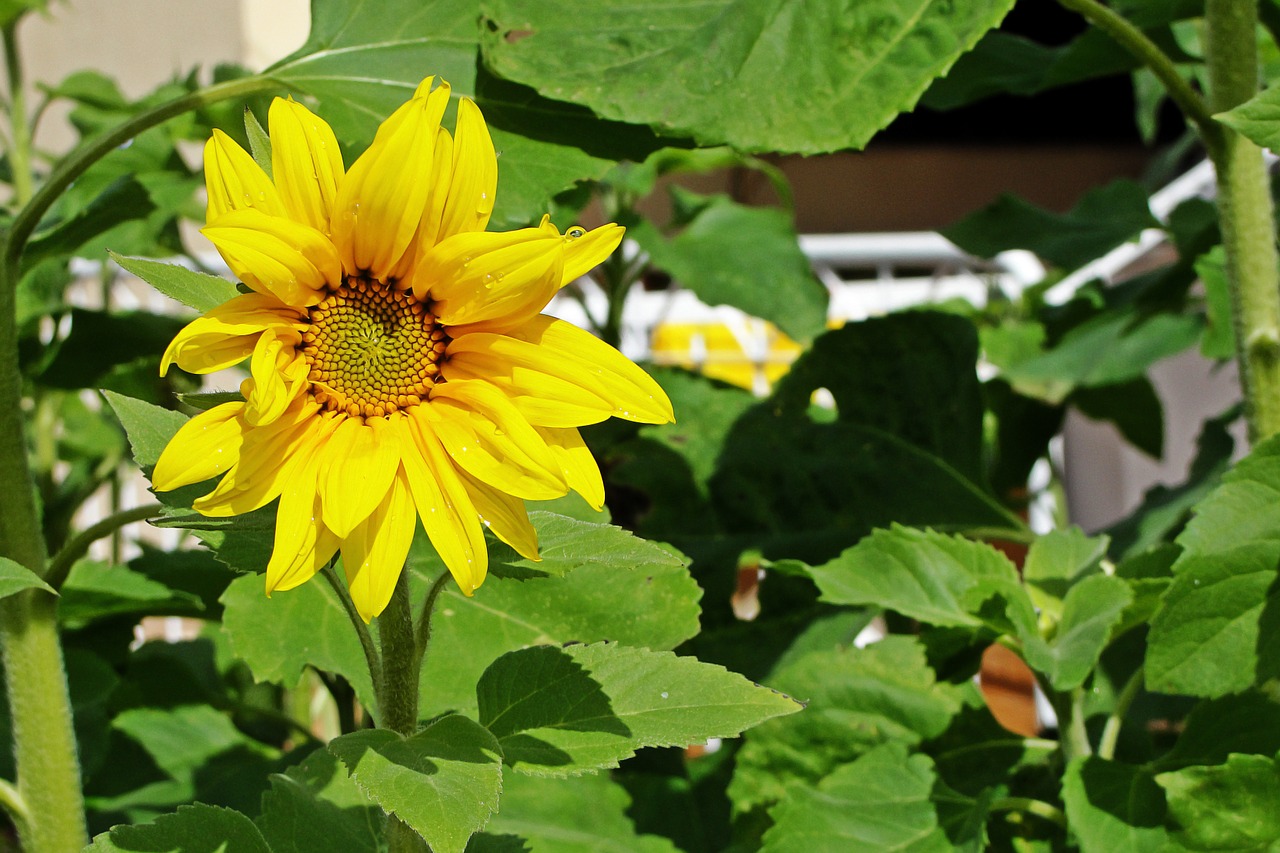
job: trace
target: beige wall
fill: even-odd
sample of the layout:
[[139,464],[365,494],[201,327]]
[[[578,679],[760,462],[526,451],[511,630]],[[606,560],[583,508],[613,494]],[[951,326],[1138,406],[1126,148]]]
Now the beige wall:
[[[309,17],[307,0],[106,0],[54,0],[47,15],[31,14],[20,25],[19,36],[28,81],[56,83],[74,71],[88,68],[100,70],[118,81],[127,96],[137,97],[198,65],[206,74],[218,63],[234,62],[258,69],[296,49],[305,39]],[[65,123],[65,110],[54,109],[40,126],[37,143],[55,149],[64,147],[75,138]]]

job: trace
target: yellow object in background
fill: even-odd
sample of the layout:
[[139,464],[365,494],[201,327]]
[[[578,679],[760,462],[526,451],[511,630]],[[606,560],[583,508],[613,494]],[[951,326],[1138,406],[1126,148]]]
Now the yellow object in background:
[[651,342],[651,358],[654,364],[682,367],[700,372],[706,376],[744,388],[762,396],[768,393],[775,382],[789,370],[790,366],[802,351],[802,347],[777,329],[773,324],[759,319],[746,317],[730,322],[662,323],[653,330]]

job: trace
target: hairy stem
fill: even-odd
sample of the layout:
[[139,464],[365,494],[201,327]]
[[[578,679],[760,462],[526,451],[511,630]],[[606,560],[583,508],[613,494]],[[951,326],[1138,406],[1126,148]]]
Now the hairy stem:
[[346,584],[338,575],[334,565],[336,560],[336,555],[321,572],[336,594],[356,632],[361,644],[377,700],[381,702],[381,686],[383,674],[382,662],[367,626],[351,599]]
[[24,205],[31,199],[33,192],[33,179],[31,169],[32,144],[30,127],[27,114],[21,57],[16,35],[16,29],[23,16],[19,15],[2,28],[4,57],[9,94],[11,139],[8,153],[12,175],[13,199],[17,205]]
[[[378,619],[382,650],[383,675],[379,700],[380,726],[410,737],[417,729],[418,718],[418,654],[410,595],[408,570],[402,570],[389,603]],[[416,832],[394,816],[389,816],[387,826],[387,840],[390,853],[420,853],[428,848]]]
[[1035,815],[1051,822],[1064,829],[1067,827],[1067,819],[1062,810],[1046,802],[1032,798],[1020,797],[1007,797],[993,801],[990,807],[990,812],[995,813],[1005,811],[1017,811]]
[[414,669],[415,675],[421,672],[421,668],[429,647],[432,634],[432,619],[436,602],[446,583],[451,576],[448,571],[444,571],[433,583],[421,609],[417,622],[415,634],[415,651],[416,657]]
[[[1218,176],[1218,203],[1239,362],[1251,439],[1256,442],[1280,432],[1280,260],[1277,256],[1273,204],[1262,151],[1254,144],[1227,127],[1218,125],[1218,136],[1204,138]],[[1208,70],[1210,108],[1214,113],[1229,110],[1252,97],[1258,91],[1258,62],[1255,39],[1257,3],[1238,0],[1207,0],[1205,12],[1205,47]]]

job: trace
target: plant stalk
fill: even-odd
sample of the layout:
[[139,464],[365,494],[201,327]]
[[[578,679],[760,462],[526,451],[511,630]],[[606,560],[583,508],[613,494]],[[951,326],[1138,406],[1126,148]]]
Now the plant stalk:
[[[1226,258],[1226,274],[1232,298],[1232,313],[1250,437],[1254,443],[1280,432],[1280,259],[1276,251],[1274,213],[1267,171],[1260,147],[1224,125],[1217,125],[1217,134],[1205,135],[1205,142],[1217,171],[1219,216]],[[1257,94],[1259,69],[1256,45],[1257,3],[1240,0],[1207,0],[1205,11],[1205,48],[1209,85],[1209,108],[1214,114],[1231,109]]]
[[60,589],[74,563],[87,552],[89,548],[95,541],[114,534],[123,527],[131,523],[159,516],[162,508],[159,503],[142,506],[120,511],[92,525],[74,536],[50,561],[45,581],[56,590]]
[[10,166],[12,174],[13,200],[18,205],[24,205],[31,199],[33,192],[33,178],[31,170],[32,138],[27,113],[21,57],[16,35],[16,29],[23,16],[19,15],[2,28],[3,47],[10,102],[10,121],[11,137],[9,151]]
[[[418,729],[418,669],[419,657],[410,597],[408,569],[402,569],[392,596],[386,608],[378,618],[383,670],[378,701],[381,727],[393,730],[408,738]],[[386,839],[390,853],[420,853],[427,850],[425,842],[415,831],[398,818],[388,815]]]

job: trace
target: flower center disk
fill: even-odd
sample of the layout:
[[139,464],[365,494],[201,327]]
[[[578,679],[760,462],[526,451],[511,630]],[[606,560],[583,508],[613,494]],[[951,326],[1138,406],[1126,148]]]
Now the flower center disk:
[[411,295],[375,280],[345,277],[342,285],[319,304],[309,309],[310,328],[303,334],[301,352],[310,366],[309,377],[316,400],[331,410],[343,411],[354,417],[377,417],[419,404],[439,379],[439,362],[450,339],[425,305]]

